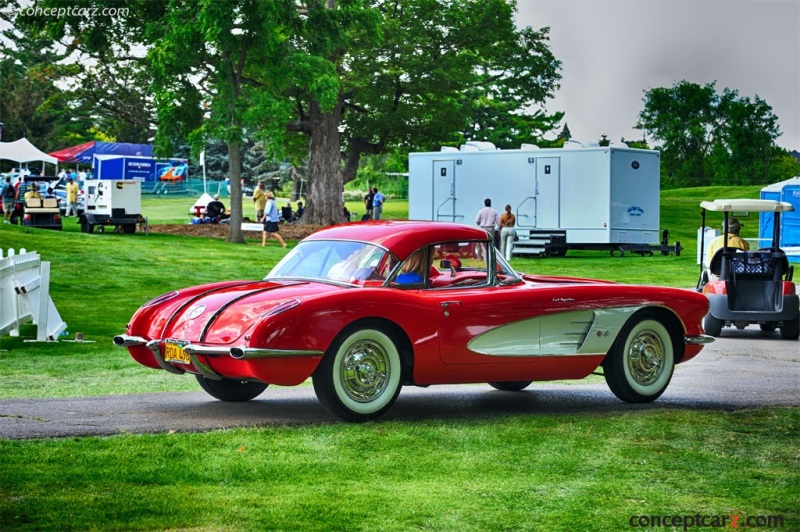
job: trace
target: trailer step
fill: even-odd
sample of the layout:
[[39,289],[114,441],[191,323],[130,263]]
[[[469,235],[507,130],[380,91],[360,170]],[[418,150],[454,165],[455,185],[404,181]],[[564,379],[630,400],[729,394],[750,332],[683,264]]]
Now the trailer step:
[[566,231],[560,230],[519,229],[517,229],[517,240],[513,241],[511,255],[542,255],[546,254],[547,246],[556,241],[566,242]]

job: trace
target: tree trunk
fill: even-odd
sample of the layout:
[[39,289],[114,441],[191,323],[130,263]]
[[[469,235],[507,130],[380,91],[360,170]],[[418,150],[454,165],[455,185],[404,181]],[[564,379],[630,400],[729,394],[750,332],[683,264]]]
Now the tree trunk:
[[227,241],[235,243],[245,243],[244,236],[241,225],[243,220],[242,199],[241,172],[240,143],[237,141],[232,141],[228,143],[228,152],[229,174],[231,182],[230,198],[229,199],[231,212],[229,230]]
[[343,222],[343,180],[340,166],[341,152],[339,127],[342,116],[342,108],[339,104],[329,111],[323,112],[316,101],[310,104],[309,121],[311,125],[308,177],[307,206],[301,223],[319,225],[328,225]]

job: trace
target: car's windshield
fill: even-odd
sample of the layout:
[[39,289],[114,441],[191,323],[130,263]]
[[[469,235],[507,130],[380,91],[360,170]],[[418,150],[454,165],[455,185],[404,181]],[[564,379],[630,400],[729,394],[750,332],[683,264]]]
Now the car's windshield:
[[288,253],[267,275],[266,279],[291,278],[313,279],[352,284],[364,284],[367,280],[383,281],[396,263],[396,259],[384,249],[369,243],[333,240],[313,240],[302,242]]

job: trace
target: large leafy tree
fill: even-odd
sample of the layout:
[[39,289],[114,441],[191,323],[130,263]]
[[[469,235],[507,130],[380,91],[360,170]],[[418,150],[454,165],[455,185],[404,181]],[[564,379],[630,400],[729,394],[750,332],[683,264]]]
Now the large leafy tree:
[[[0,10],[0,16],[14,28],[6,34],[6,42],[14,43],[17,57],[24,52],[29,58],[32,53],[42,56],[41,67],[29,71],[26,77],[35,81],[42,89],[41,76],[45,74],[54,91],[39,109],[50,114],[53,120],[50,135],[54,137],[53,149],[93,139],[145,142],[154,134],[154,114],[149,89],[149,72],[142,62],[143,54],[135,48],[141,40],[141,25],[126,27],[123,18],[104,15],[102,10],[91,11],[91,2],[77,2],[68,6],[54,0],[44,0],[31,5],[17,0],[6,0],[6,9]],[[63,9],[59,16],[45,16],[45,8]],[[104,7],[124,5],[124,2],[105,2]]]
[[662,146],[662,180],[671,185],[751,184],[768,182],[772,160],[777,155],[775,141],[780,134],[776,117],[768,104],[757,96],[753,99],[740,96],[737,91],[727,88],[718,94],[714,83],[703,85],[682,81],[668,88],[654,88],[645,92],[644,107],[640,113],[637,127]]
[[42,150],[49,151],[63,147],[65,142],[85,140],[92,125],[76,108],[57,83],[64,75],[65,68],[56,64],[64,55],[55,50],[49,39],[26,36],[14,29],[3,31],[0,43],[0,121],[4,123],[3,140],[15,140],[25,137]]
[[[341,185],[355,178],[362,154],[378,154],[394,146],[430,148],[470,136],[493,141],[502,146],[533,140],[553,127],[560,116],[553,118],[536,111],[526,112],[529,107],[542,103],[554,91],[560,65],[547,46],[547,30],[517,29],[514,24],[515,3],[504,0],[421,0],[358,2],[333,0],[307,3],[310,11],[303,27],[309,38],[293,50],[304,59],[300,65],[315,64],[336,89],[334,98],[321,102],[295,83],[284,94],[292,100],[296,119],[289,127],[310,136],[309,171],[309,206],[304,217],[310,223],[328,223],[339,218],[341,210]],[[336,46],[316,47],[318,27],[336,28]],[[365,22],[351,27],[343,21],[354,20],[355,12]],[[378,24],[376,33],[370,23]]]

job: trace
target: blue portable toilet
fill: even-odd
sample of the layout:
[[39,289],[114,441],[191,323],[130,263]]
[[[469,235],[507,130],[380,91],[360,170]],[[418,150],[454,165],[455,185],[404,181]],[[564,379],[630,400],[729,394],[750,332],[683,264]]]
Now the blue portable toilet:
[[[800,262],[800,176],[761,188],[760,199],[788,202],[794,206],[795,211],[784,212],[781,217],[780,247],[786,252],[790,262]],[[759,239],[762,246],[768,245],[772,241],[773,229],[773,213],[760,213],[759,226]]]

